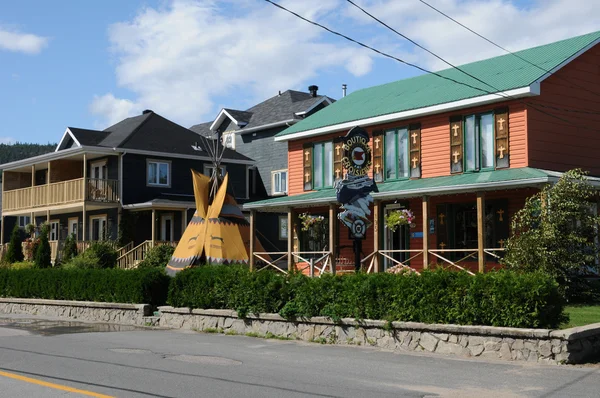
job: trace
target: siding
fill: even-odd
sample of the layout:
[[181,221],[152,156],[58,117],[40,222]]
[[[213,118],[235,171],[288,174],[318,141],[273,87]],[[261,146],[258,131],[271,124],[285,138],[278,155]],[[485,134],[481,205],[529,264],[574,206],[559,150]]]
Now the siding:
[[[578,167],[588,170],[593,175],[600,176],[600,162],[597,161],[600,147],[600,44],[598,44],[541,83],[541,95],[529,101],[544,112],[529,107],[528,112],[530,166],[559,171],[564,171]],[[573,112],[555,108],[578,110],[583,112]],[[555,117],[544,113],[552,113]]]
[[[526,133],[527,125],[527,111],[521,102],[510,101],[466,109],[460,112],[445,113],[419,118],[367,127],[367,131],[371,134],[375,130],[402,127],[415,123],[421,123],[422,165],[422,178],[445,176],[450,175],[450,133],[449,120],[451,116],[493,111],[495,108],[509,107],[510,161],[510,168],[518,168],[528,166]],[[345,134],[347,132],[340,132],[326,135],[288,142],[289,186],[289,195],[303,194],[302,148],[304,143],[330,140]]]

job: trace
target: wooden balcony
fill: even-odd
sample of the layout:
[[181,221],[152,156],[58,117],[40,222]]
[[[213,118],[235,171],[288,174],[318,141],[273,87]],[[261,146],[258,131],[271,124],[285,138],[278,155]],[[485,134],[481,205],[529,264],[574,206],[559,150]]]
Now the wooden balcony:
[[30,187],[11,190],[3,192],[2,208],[3,212],[26,210],[50,206],[78,203],[85,201],[115,203],[119,201],[119,185],[117,180],[82,178],[70,180]]

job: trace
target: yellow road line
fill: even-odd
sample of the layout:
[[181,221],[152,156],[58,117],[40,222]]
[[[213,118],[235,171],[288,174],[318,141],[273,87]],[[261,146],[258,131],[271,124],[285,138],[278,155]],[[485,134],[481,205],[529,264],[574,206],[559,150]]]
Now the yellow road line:
[[88,396],[99,398],[115,398],[110,396],[89,391],[74,388],[63,385],[56,384],[48,382],[11,373],[0,371],[0,376],[2,376],[18,380],[51,388],[69,392],[76,393]]

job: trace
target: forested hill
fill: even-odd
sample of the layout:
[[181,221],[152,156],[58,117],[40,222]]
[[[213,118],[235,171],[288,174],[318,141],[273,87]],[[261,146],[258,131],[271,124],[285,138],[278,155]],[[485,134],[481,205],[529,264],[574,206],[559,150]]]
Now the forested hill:
[[55,150],[57,144],[44,144],[22,143],[18,142],[14,144],[0,144],[0,165],[3,164],[51,152]]

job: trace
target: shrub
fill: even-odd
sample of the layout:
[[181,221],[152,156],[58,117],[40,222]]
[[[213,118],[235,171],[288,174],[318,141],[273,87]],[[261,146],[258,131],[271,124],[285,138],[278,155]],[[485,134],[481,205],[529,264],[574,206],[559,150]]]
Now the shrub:
[[4,257],[6,261],[10,263],[19,262],[24,260],[24,256],[22,248],[22,232],[18,225],[15,225],[12,231],[9,245],[6,253]]
[[24,261],[22,262],[18,262],[11,264],[12,265],[8,268],[15,269],[28,269],[36,267],[34,266],[36,265],[32,262],[28,261]]
[[138,267],[142,268],[155,267],[160,267],[164,268],[168,262],[171,258],[175,248],[169,245],[160,245],[154,247],[149,251],[144,260],[140,263]]
[[34,260],[35,265],[39,268],[48,268],[52,266],[51,259],[51,250],[50,245],[48,240],[49,228],[47,224],[42,226],[39,244],[37,248],[35,253]]
[[90,264],[94,261],[97,263],[96,268],[115,268],[118,254],[114,247],[113,243],[109,241],[97,241],[92,243],[88,249],[82,255],[90,260]]
[[76,238],[74,234],[69,234],[71,235],[68,235],[64,243],[62,257],[62,261],[65,262],[65,263],[69,261],[73,258],[77,256],[77,245]]
[[557,327],[565,319],[563,298],[558,292],[558,286],[552,278],[541,273],[520,273],[506,270],[471,276],[465,273],[444,270],[426,271],[421,274],[361,274],[340,276],[324,275],[320,278],[311,278],[298,274],[285,276],[269,272],[250,273],[244,267],[220,266],[204,266],[179,272],[170,284],[168,304],[177,307],[233,309],[243,316],[248,313],[265,312],[278,312],[285,318],[292,319],[301,317],[328,316],[335,320],[346,318],[457,324],[520,327]]
[[97,258],[92,256],[87,256],[82,254],[72,258],[67,262],[63,263],[62,268],[67,269],[96,269],[100,268],[98,262]]
[[35,269],[0,269],[0,296],[7,297],[94,301],[102,302],[137,303],[147,303],[155,306],[162,305],[166,302],[169,278],[163,271],[156,269],[131,270],[109,269]]
[[24,246],[24,260],[27,261],[33,261],[38,247],[40,242],[40,238],[31,237],[29,237],[24,240],[25,245]]

